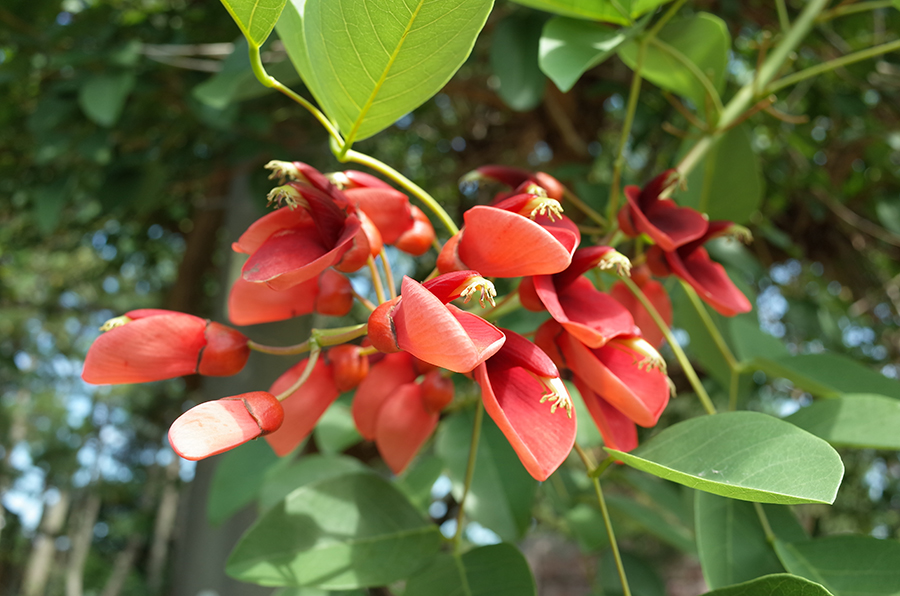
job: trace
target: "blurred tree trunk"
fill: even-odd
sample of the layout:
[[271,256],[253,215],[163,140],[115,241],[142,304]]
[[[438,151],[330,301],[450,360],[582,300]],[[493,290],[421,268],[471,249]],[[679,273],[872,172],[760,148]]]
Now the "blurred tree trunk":
[[169,546],[177,516],[178,504],[181,490],[179,476],[180,460],[176,455],[166,468],[165,483],[159,502],[155,519],[153,537],[150,550],[147,573],[147,580],[151,593],[159,593],[164,583],[166,565],[168,558]]
[[142,534],[136,532],[130,536],[124,550],[120,551],[114,562],[112,572],[103,589],[100,596],[119,596],[121,593],[130,572],[144,543],[144,538]]
[[34,540],[31,554],[25,568],[22,590],[23,596],[43,596],[50,574],[52,570],[56,552],[55,541],[57,535],[63,528],[69,508],[69,496],[67,491],[60,491],[58,500],[46,508],[39,529],[39,534]]
[[65,592],[67,596],[82,596],[83,588],[84,567],[88,557],[93,537],[93,529],[100,511],[101,503],[98,486],[93,486],[93,491],[89,493],[77,515],[73,515],[71,538],[72,544],[66,571]]

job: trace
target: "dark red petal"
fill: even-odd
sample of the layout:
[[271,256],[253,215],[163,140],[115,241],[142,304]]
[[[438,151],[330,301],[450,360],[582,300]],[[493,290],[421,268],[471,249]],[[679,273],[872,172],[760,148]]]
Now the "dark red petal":
[[725,316],[732,316],[753,310],[749,301],[730,279],[725,271],[723,266],[711,260],[705,248],[698,247],[683,258],[679,253],[666,253],[667,260],[674,274],[690,284],[702,299],[713,307],[716,311]]
[[637,429],[634,423],[626,416],[590,389],[577,375],[573,380],[593,420],[600,431],[606,446],[612,449],[627,452],[636,448],[638,444]]
[[379,452],[394,474],[399,474],[404,471],[422,446],[432,434],[437,425],[439,416],[426,411],[423,404],[420,387],[416,384],[408,384],[400,387],[386,402],[379,411],[377,420],[375,442]]
[[[546,282],[536,280],[540,285],[536,285],[539,295],[553,317],[581,341],[592,348],[602,345],[614,337],[634,335],[638,333],[631,314],[610,296],[597,290],[588,279],[580,277],[558,295],[550,293],[545,287]],[[558,301],[551,310],[549,302],[553,303],[553,297]]]
[[533,477],[541,481],[546,480],[567,457],[575,441],[576,423],[575,417],[569,418],[564,407],[551,414],[549,403],[541,403],[541,398],[547,391],[543,385],[522,368],[494,368],[488,363],[475,369],[475,377],[481,388],[485,409],[504,434],[526,468]]
[[351,409],[354,421],[359,432],[363,437],[369,440],[374,440],[376,435],[376,425],[378,418],[378,413],[388,398],[401,386],[413,382],[418,375],[413,365],[413,357],[404,351],[385,355],[383,359],[371,367],[368,375],[362,380],[355,393]]
[[264,431],[260,421],[260,414],[268,428],[277,429],[283,417],[281,406],[275,397],[266,392],[252,392],[245,394],[203,403],[185,412],[171,425],[168,435],[170,444],[178,455],[189,460],[200,460],[227,451],[261,435]]
[[501,348],[490,360],[491,366],[516,367],[521,367],[539,376],[546,377],[559,377],[559,371],[549,356],[536,345],[521,335],[507,329],[501,329],[506,338],[506,340]]
[[445,304],[459,297],[466,284],[474,278],[480,277],[479,272],[472,270],[463,270],[446,273],[420,284],[430,292],[440,301]]
[[[322,415],[337,397],[339,393],[333,381],[331,368],[320,358],[316,363],[307,381],[298,389],[281,402],[284,410],[284,421],[280,429],[264,437],[278,456],[288,455],[309,435]],[[307,367],[307,359],[305,359],[280,376],[270,388],[270,393],[277,395],[291,387]]]
[[247,338],[238,331],[215,322],[209,322],[205,332],[207,343],[201,354],[197,373],[208,376],[230,376],[236,374],[242,370],[248,359],[250,351]]
[[175,312],[142,318],[112,329],[99,336],[89,350],[85,360],[82,378],[88,383],[103,384],[139,383],[173,378],[196,372],[200,353],[206,344],[205,331],[207,323],[204,319],[187,314]]
[[645,212],[650,228],[639,230],[648,234],[663,251],[673,251],[678,247],[703,237],[707,230],[709,224],[702,214],[688,207],[678,207],[672,200],[660,200],[651,208]]

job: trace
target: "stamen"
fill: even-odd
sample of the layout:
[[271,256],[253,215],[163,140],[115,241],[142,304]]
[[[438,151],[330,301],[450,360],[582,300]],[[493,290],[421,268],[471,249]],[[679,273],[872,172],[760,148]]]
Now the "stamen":
[[276,160],[272,160],[263,167],[273,171],[267,178],[271,180],[278,179],[280,184],[284,184],[286,180],[299,180],[303,178],[303,176],[292,162],[288,162]]
[[566,388],[564,384],[559,377],[552,378],[550,377],[539,377],[539,379],[549,391],[541,397],[540,403],[551,402],[551,415],[559,408],[564,407],[569,418],[572,418],[572,412],[573,404]]
[[528,212],[528,217],[533,220],[539,215],[546,215],[552,223],[557,218],[561,219],[563,211],[562,205],[557,200],[549,198],[545,196],[540,196],[536,195],[534,199],[528,202],[518,213],[524,215]]
[[352,186],[352,183],[349,177],[343,172],[333,172],[325,174],[325,177],[335,186],[340,190],[344,190]]
[[674,398],[677,396],[677,392],[676,387],[674,382],[671,378],[667,377],[666,376],[668,383],[671,397]]
[[632,264],[628,258],[624,255],[615,250],[612,250],[603,256],[597,266],[602,270],[609,270],[614,268],[619,276],[626,277],[630,276]]
[[461,290],[458,291],[458,296],[464,298],[464,303],[468,303],[472,296],[477,293],[480,293],[479,302],[482,308],[485,308],[485,299],[493,306],[497,306],[494,299],[497,294],[493,283],[480,276],[473,276],[467,280]]
[[122,315],[123,316],[116,317],[106,321],[99,329],[103,332],[105,332],[115,328],[120,327],[132,322],[132,319],[126,316]]
[[292,210],[298,207],[302,207],[308,210],[308,204],[297,189],[290,185],[283,185],[274,188],[267,195],[268,204],[276,203],[280,207],[282,200]]
[[734,224],[726,230],[725,229],[724,235],[743,243],[748,244],[752,243],[753,239],[751,231],[742,225]]
[[636,364],[639,370],[644,369],[648,372],[658,368],[663,374],[667,374],[667,366],[665,361],[656,349],[643,338],[631,338],[633,339],[616,340],[610,344],[620,343],[641,355],[645,357],[640,360],[636,360]]
[[537,184],[532,182],[533,183],[529,183],[523,191],[525,193],[534,195],[538,197],[546,198],[548,196],[545,188],[542,187]]

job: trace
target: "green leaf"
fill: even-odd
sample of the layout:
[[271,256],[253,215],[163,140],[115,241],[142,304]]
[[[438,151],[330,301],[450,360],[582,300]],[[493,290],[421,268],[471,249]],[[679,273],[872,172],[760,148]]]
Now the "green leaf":
[[106,127],[111,127],[118,121],[126,101],[134,86],[136,79],[134,74],[129,71],[115,74],[102,74],[91,77],[79,88],[78,103],[84,114],[96,124]]
[[329,478],[300,488],[266,513],[243,536],[228,560],[226,572],[237,579],[269,586],[313,586],[329,589],[352,589],[361,587],[385,585],[407,577],[427,562],[439,549],[441,538],[437,527],[422,517],[400,492],[384,480],[371,473],[358,473]]
[[367,592],[358,590],[346,591],[336,591],[324,590],[316,588],[282,588],[275,592],[272,596],[367,596]]
[[[642,559],[623,550],[620,554],[631,593],[635,596],[665,596],[666,592],[664,583],[652,566]],[[598,569],[599,583],[605,596],[612,596],[623,594],[623,590],[614,558],[611,551],[606,551],[600,558]]]
[[43,235],[47,236],[53,233],[60,223],[63,213],[63,209],[69,198],[69,185],[67,179],[61,178],[50,184],[39,186],[33,189],[33,212],[39,230]]
[[500,83],[497,93],[508,106],[517,111],[528,111],[538,106],[543,98],[547,80],[538,65],[538,48],[545,17],[539,12],[517,12],[503,19],[495,28],[492,39],[490,53],[490,64]]
[[365,465],[355,459],[345,456],[312,454],[304,456],[298,461],[287,466],[280,466],[269,471],[261,483],[255,483],[256,489],[259,493],[259,505],[261,510],[266,511],[281,501],[296,489],[311,483],[352,473],[362,473],[370,470]]
[[492,6],[491,0],[306,0],[305,7],[300,0],[292,0],[294,10],[288,20],[293,23],[302,22],[302,33],[279,27],[279,33],[292,60],[326,114],[337,123],[348,144],[374,135],[426,101],[440,90],[467,58]]
[[566,387],[574,405],[576,419],[584,422],[577,425],[576,440],[582,448],[597,447],[602,446],[603,442],[602,437],[596,425],[593,421],[583,399],[581,399],[579,391],[571,381],[563,381]]
[[819,583],[836,596],[884,596],[900,594],[900,542],[892,540],[882,540],[867,536],[843,535],[796,543],[775,541],[775,549],[784,567],[791,573]]
[[730,334],[734,348],[734,355],[740,361],[749,361],[756,357],[766,356],[774,358],[790,357],[790,352],[781,340],[761,330],[756,314],[750,313],[734,317],[727,321],[730,328]]
[[819,584],[790,574],[782,573],[765,576],[754,580],[708,592],[705,596],[832,596],[826,589]]
[[332,404],[323,415],[313,431],[316,444],[324,454],[334,454],[342,452],[349,447],[363,440],[356,429],[349,406],[339,401]]
[[[662,88],[688,98],[702,110],[709,92],[703,82],[704,76],[718,93],[723,89],[731,41],[726,24],[720,18],[708,13],[701,12],[688,18],[670,21],[657,35],[656,41],[646,46],[641,73],[642,77]],[[636,68],[639,45],[636,41],[629,41],[618,48],[618,52],[621,59],[632,69]]]
[[222,0],[222,3],[231,15],[246,38],[250,43],[258,47],[267,39],[279,18],[285,5],[285,0]]
[[630,497],[614,495],[607,495],[606,500],[611,511],[626,515],[641,526],[647,531],[674,547],[688,554],[696,554],[696,548],[691,530],[680,523],[675,516],[667,515],[662,511],[641,503]]
[[846,394],[840,398],[818,401],[786,418],[785,420],[837,446],[881,449],[900,450],[900,402],[880,395],[858,394]]
[[750,364],[769,375],[789,379],[794,385],[819,397],[838,397],[843,393],[867,393],[883,395],[900,400],[900,382],[890,379],[854,360],[836,353],[820,353],[799,355],[775,360],[767,358],[757,358]]
[[[695,496],[695,517],[697,545],[704,577],[709,587],[715,589],[751,580],[760,576],[784,571],[774,551],[768,542],[754,505],[750,503],[726,498],[703,492],[697,492]],[[772,505],[763,505],[767,518],[782,538],[790,540],[804,540],[806,536],[790,510],[784,506]]]
[[900,0],[892,0],[892,1],[891,5],[898,10],[900,10]]
[[[466,505],[466,517],[493,530],[504,540],[512,541],[520,537],[531,523],[531,509],[538,483],[527,472],[497,426],[486,415],[478,447],[474,475]],[[462,494],[474,418],[471,410],[445,418],[437,438],[436,451],[444,461],[453,484],[454,495],[459,499]]]
[[419,456],[410,468],[402,475],[394,483],[421,512],[426,513],[432,500],[431,489],[442,473],[444,464],[441,458],[433,455]]
[[431,563],[409,579],[403,596],[534,596],[536,592],[535,584],[527,562],[521,552],[514,545],[503,543],[473,549],[462,555],[442,555],[434,559]]
[[748,125],[740,125],[730,130],[720,138],[694,170],[688,175],[686,191],[678,195],[678,203],[707,213],[711,220],[728,220],[737,223],[746,223],[762,202],[764,186],[760,162],[752,147]]
[[601,513],[598,509],[584,503],[579,503],[567,511],[564,516],[569,530],[582,550],[587,553],[596,552],[609,546],[608,536]]
[[218,461],[214,471],[207,503],[207,515],[211,524],[218,525],[249,504],[255,499],[266,472],[279,461],[277,457],[265,441],[259,440],[249,442],[224,454]]
[[584,72],[600,64],[615,53],[616,49],[629,38],[644,28],[637,26],[626,29],[615,28],[604,24],[588,21],[558,16],[551,19],[544,25],[539,46],[539,65],[544,74],[552,80],[561,91],[566,92],[570,90]]
[[832,503],[843,475],[843,465],[837,452],[824,441],[788,423],[760,413],[741,411],[694,418],[669,427],[630,453],[605,449],[628,465],[660,477],[697,489],[741,500],[785,504],[811,502]]
[[638,17],[652,11],[671,0],[512,0],[519,4],[544,11],[564,16],[590,20],[608,22],[623,25],[629,25]]
[[[685,349],[691,357],[699,362],[705,371],[722,387],[729,387],[731,372],[728,364],[705,325],[679,283],[670,292],[673,308],[674,319],[676,326],[686,331],[689,335],[689,344]],[[707,309],[712,319],[730,347],[734,348],[729,338],[728,319],[711,310]]]

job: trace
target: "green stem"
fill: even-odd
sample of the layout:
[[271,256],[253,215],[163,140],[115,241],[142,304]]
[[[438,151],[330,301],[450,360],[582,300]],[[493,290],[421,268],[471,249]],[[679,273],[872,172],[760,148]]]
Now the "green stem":
[[618,221],[615,219],[618,207],[619,191],[622,170],[625,162],[624,152],[631,132],[642,81],[641,74],[646,48],[646,41],[642,41],[638,47],[637,57],[630,88],[625,118],[617,151],[617,155],[613,165],[613,173],[606,219],[613,225]]
[[726,361],[731,371],[740,372],[742,368],[719,330],[715,324],[695,290],[689,285],[682,281],[680,282],[692,305],[698,314],[717,347]]
[[895,51],[900,51],[900,40],[894,41],[876,46],[840,57],[791,74],[772,82],[766,89],[766,93],[773,93],[804,80],[835,69],[857,62]]
[[365,335],[367,331],[367,323],[355,325],[321,330],[313,329],[310,338],[302,343],[289,346],[270,346],[258,343],[252,340],[248,340],[248,347],[252,350],[273,355],[297,355],[307,352],[314,346],[324,347],[342,344]]
[[785,0],[776,0],[776,7],[778,15],[779,22],[782,32],[787,32],[791,26],[789,17],[786,6]]
[[623,591],[623,596],[631,596],[631,593],[626,574],[607,507],[598,476],[594,474],[595,467],[587,453],[575,442],[574,447],[579,456],[582,460],[587,470],[588,475],[591,479],[593,485],[604,522]]
[[871,1],[840,5],[830,10],[825,11],[818,17],[817,22],[825,22],[846,15],[875,10],[883,8],[890,8],[893,4],[893,0],[871,0]]
[[449,215],[433,197],[423,189],[390,166],[370,156],[351,149],[341,154],[343,146],[332,139],[331,148],[336,157],[343,162],[347,161],[364,165],[386,176],[408,191],[421,201],[437,216],[452,235],[458,233],[459,229]]
[[672,4],[666,12],[653,26],[646,34],[647,39],[655,38],[659,32],[675,15],[680,8],[685,4],[686,0],[678,0]]
[[306,366],[303,372],[293,384],[289,388],[275,396],[278,401],[282,401],[293,394],[296,391],[308,380],[316,364],[321,351],[318,346],[314,346],[311,350]]
[[391,300],[397,297],[395,281],[391,267],[387,257],[386,251],[382,248],[380,255],[386,279],[385,281],[388,287]]
[[690,383],[706,412],[711,415],[716,413],[716,409],[689,360],[672,334],[671,330],[653,305],[646,297],[638,286],[629,277],[620,277],[620,279],[636,297],[648,312],[667,340]]
[[763,507],[760,503],[754,502],[753,504],[765,534],[767,540],[770,544],[775,542],[777,538],[772,529]]
[[769,85],[790,55],[811,30],[817,17],[830,0],[810,0],[790,29],[786,31],[782,40],[769,54],[753,81],[743,86],[725,106],[720,116],[717,128],[701,138],[685,156],[677,167],[679,172],[686,176],[706,154],[726,128],[759,100],[755,89],[764,89]]
[[374,289],[379,305],[384,303],[386,300],[382,280],[372,256],[370,254],[367,263],[371,276]]
[[464,515],[464,506],[473,480],[479,442],[484,413],[484,409],[480,401],[479,401],[476,407],[475,415],[466,471],[464,488],[462,496],[459,502],[459,508],[456,521],[457,523],[455,534],[453,538],[454,552],[459,553],[461,547],[461,543]]
[[260,48],[257,44],[249,43],[249,55],[252,69],[256,77],[260,83],[267,87],[275,89],[287,96],[302,106],[314,116],[322,125],[337,144],[342,145],[344,142],[339,132],[322,112],[310,102],[287,87],[266,72],[261,59],[260,52]]

